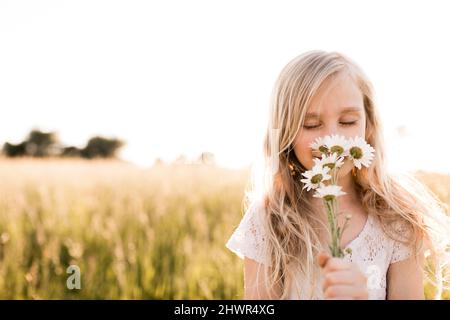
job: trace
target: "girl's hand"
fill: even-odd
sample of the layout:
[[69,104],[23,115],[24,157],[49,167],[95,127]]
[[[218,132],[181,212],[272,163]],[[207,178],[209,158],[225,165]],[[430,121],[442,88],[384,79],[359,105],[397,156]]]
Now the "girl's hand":
[[323,289],[325,298],[330,299],[346,300],[353,299],[368,299],[367,278],[364,273],[363,274],[355,263],[351,263],[339,258],[332,258],[329,254],[322,252],[318,255],[317,260],[324,273]]

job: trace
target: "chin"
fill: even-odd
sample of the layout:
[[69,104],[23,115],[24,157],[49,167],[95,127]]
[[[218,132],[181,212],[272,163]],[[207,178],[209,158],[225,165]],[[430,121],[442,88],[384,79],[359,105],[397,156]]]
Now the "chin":
[[342,168],[339,173],[339,176],[337,177],[341,178],[345,177],[351,174],[351,168],[350,170],[346,170],[344,167],[342,171]]
[[351,174],[352,169],[353,167],[351,162],[345,162],[344,164],[339,171],[339,178],[344,177]]
[[304,167],[308,170],[312,170],[312,168],[313,168],[315,164],[313,160],[311,159],[308,165]]

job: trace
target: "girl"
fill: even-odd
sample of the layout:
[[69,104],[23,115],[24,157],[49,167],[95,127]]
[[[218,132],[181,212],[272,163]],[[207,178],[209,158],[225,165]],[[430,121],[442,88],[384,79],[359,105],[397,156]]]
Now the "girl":
[[[297,57],[286,65],[277,79],[272,96],[271,112],[264,143],[263,172],[253,171],[253,183],[247,193],[245,215],[225,246],[244,259],[245,299],[424,299],[423,271],[428,265],[424,255],[431,255],[437,287],[436,298],[441,296],[447,273],[449,238],[449,219],[446,214],[447,208],[426,188],[411,176],[400,177],[387,173],[380,121],[374,101],[371,84],[358,66],[344,55],[335,52],[311,51]],[[349,137],[362,136],[375,150],[375,157],[370,166],[356,171],[346,162],[339,172],[339,184],[347,195],[339,197],[339,209],[353,215],[341,239],[341,247],[352,253],[340,258],[331,258],[326,249],[330,240],[323,201],[303,189],[302,173],[313,168],[315,158],[309,145],[318,137],[333,134]],[[343,225],[344,215],[338,215],[338,222]]]

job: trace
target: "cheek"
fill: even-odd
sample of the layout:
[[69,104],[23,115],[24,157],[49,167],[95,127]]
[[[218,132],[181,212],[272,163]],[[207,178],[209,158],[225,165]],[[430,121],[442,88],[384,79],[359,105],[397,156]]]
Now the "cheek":
[[357,132],[353,135],[357,135],[362,137],[365,138],[366,130],[365,131],[366,123],[365,121],[361,121],[359,127],[358,125]]
[[302,135],[295,140],[294,151],[297,158],[304,167],[308,169],[308,170],[312,168],[313,163],[310,145],[315,139],[316,137],[314,136]]

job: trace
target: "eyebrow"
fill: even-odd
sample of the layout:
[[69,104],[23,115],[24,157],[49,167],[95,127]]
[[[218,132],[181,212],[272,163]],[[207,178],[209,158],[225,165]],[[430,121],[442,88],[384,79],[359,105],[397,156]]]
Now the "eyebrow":
[[[342,114],[347,113],[358,112],[362,110],[361,108],[355,107],[346,107],[348,108],[343,108],[340,113]],[[319,114],[314,112],[311,112],[306,114],[306,117],[319,117]]]

